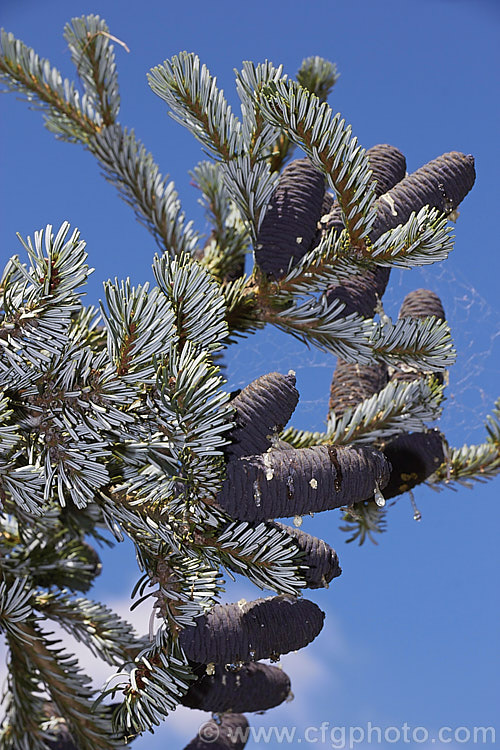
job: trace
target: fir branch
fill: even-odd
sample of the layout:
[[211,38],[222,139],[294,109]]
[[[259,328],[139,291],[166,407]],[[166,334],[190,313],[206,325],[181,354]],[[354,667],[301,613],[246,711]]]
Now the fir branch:
[[59,587],[84,592],[88,590],[101,570],[100,558],[92,547],[82,540],[73,538],[63,526],[62,521],[52,507],[49,513],[45,507],[44,519],[49,521],[42,524],[36,519],[28,526],[16,525],[0,518],[0,527],[2,531],[0,546],[3,570],[17,577],[27,577],[33,587]]
[[10,655],[7,665],[7,684],[2,699],[5,709],[5,715],[0,730],[0,740],[3,750],[48,750],[47,734],[42,728],[44,717],[44,701],[41,695],[43,688],[40,681],[40,677],[27,658],[22,659],[22,650],[17,660]]
[[315,431],[299,430],[289,425],[281,434],[281,441],[286,444],[281,446],[285,449],[287,445],[295,449],[302,448],[308,448],[317,445],[323,444],[327,442],[327,436],[326,432]]
[[204,64],[200,66],[199,57],[192,53],[182,52],[152,69],[148,75],[148,81],[152,91],[165,101],[172,110],[171,115],[175,120],[188,128],[199,141],[216,157],[228,160],[235,156],[241,147],[241,125],[232,112],[221,90],[217,89],[216,78],[212,77]]
[[57,623],[67,632],[78,641],[84,643],[95,656],[112,665],[120,665],[133,659],[139,649],[140,642],[132,626],[107,607],[97,602],[81,597],[74,598],[69,596],[67,591],[63,590],[55,593],[51,592],[37,594],[32,602],[35,609],[49,619]]
[[65,221],[54,238],[51,225],[47,225],[46,229],[35,233],[33,243],[29,236],[27,242],[21,241],[29,256],[30,266],[21,263],[16,255],[11,258],[2,275],[0,303],[0,370],[11,387],[19,386],[27,376],[26,366],[34,365],[42,371],[46,369],[52,355],[59,355],[66,343],[72,315],[79,309],[78,289],[86,280],[91,271],[86,264],[85,242],[79,240],[79,232],[75,229],[68,240],[69,224]]
[[239,337],[245,337],[251,332],[265,327],[265,321],[260,319],[258,290],[253,277],[243,277],[223,286],[222,291],[224,295],[226,310],[226,320],[228,327],[228,335],[225,342],[227,344],[235,343]]
[[17,577],[9,586],[5,577],[0,584],[0,625],[2,630],[9,635],[16,638],[23,639],[23,630],[20,624],[24,622],[32,613],[32,608],[31,603],[32,593],[27,585],[27,578]]
[[155,644],[141,652],[136,658],[129,671],[121,671],[110,677],[108,681],[109,686],[103,696],[110,695],[114,696],[117,690],[124,693],[125,699],[114,715],[113,722],[115,729],[127,739],[133,739],[137,734],[147,730],[151,731],[154,725],[159,725],[168,713],[174,710],[187,690],[193,676],[182,651],[176,643],[168,643],[164,640],[160,645]]
[[320,102],[326,101],[336,83],[340,76],[336,64],[329,61],[316,55],[304,59],[296,76],[297,81],[301,86],[317,96]]
[[261,589],[272,590],[279,594],[298,595],[305,584],[303,573],[300,569],[301,559],[296,546],[285,531],[265,523],[251,524],[247,522],[232,521],[219,531],[203,537],[203,546],[209,551],[214,549],[220,562],[228,570],[245,576]]
[[449,327],[445,321],[436,320],[433,316],[417,320],[406,318],[399,319],[395,324],[385,323],[372,327],[371,340],[375,357],[379,360],[397,367],[403,364],[425,373],[445,370],[455,362],[455,353]]
[[44,501],[48,502],[53,492],[63,507],[70,498],[79,508],[92,501],[96,489],[109,483],[109,473],[102,460],[110,455],[110,436],[106,432],[114,427],[120,427],[130,418],[116,408],[115,403],[119,398],[126,403],[130,401],[130,394],[124,390],[109,371],[100,368],[105,354],[99,355],[93,360],[91,351],[69,346],[58,359],[53,358],[46,372],[39,378],[34,391],[23,395],[18,404],[20,412],[18,418],[24,433],[24,462],[29,464],[31,451],[38,452],[38,464],[44,469]]
[[[217,368],[210,364],[204,351],[196,355],[192,343],[186,343],[181,355],[171,354],[167,364],[162,367],[159,373],[160,393],[159,399],[163,419],[176,428],[170,428],[171,453],[182,468],[179,474],[192,490],[196,488],[204,496],[210,496],[215,494],[221,483],[221,462],[222,448],[225,443],[224,433],[231,427],[227,405],[228,395],[219,389],[222,383]],[[171,512],[175,514],[177,505],[183,501],[181,492],[176,502],[170,506]]]
[[202,347],[207,351],[214,352],[221,348],[221,342],[227,334],[227,328],[224,318],[224,299],[220,293],[219,286],[210,275],[186,254],[170,261],[165,257],[154,256],[153,271],[161,289],[171,304],[174,312],[177,328],[180,351],[187,341]]
[[244,275],[245,265],[245,257],[250,239],[239,213],[231,199],[224,182],[224,178],[220,164],[205,161],[197,165],[191,175],[202,192],[203,198],[199,201],[205,208],[213,227],[211,234],[198,258],[201,265],[205,268],[221,283],[226,283]]
[[[396,148],[388,144],[377,144],[367,150],[366,154],[372,174],[372,179],[375,189],[375,194],[377,198],[390,190],[406,176],[406,160],[403,154]],[[341,208],[337,201],[332,200],[331,205],[327,206],[321,222],[323,226],[323,231],[332,229],[340,233],[344,228]]]
[[[227,410],[222,408],[228,396],[219,390],[221,382],[217,369],[210,362],[209,354],[220,348],[220,339],[226,335],[227,328],[224,319],[224,302],[217,285],[206,271],[184,254],[177,260],[155,258],[154,270],[168,306],[169,328],[175,320],[174,331],[170,332],[163,327],[158,333],[159,337],[169,337],[162,342],[166,349],[154,352],[159,357],[155,387],[146,394],[141,411],[146,419],[143,434],[127,445],[121,457],[125,464],[122,483],[115,489],[118,493],[125,492],[139,503],[169,505],[170,513],[175,516],[195,488],[207,483],[202,493],[211,494],[219,483],[221,446],[225,443],[221,434],[228,429]],[[145,329],[153,334],[159,321],[154,307],[150,307],[151,317],[141,314]],[[152,339],[149,357],[161,342]],[[174,489],[181,491],[174,501]],[[114,313],[118,321],[123,313]]]
[[9,461],[0,456],[0,500],[3,506],[10,508],[11,512],[17,509],[33,515],[41,515],[45,502],[45,480],[43,468],[29,463],[20,466],[16,465],[19,452],[14,457],[8,456]]
[[353,245],[362,246],[376,218],[374,192],[369,165],[363,149],[357,145],[357,138],[351,138],[351,128],[346,126],[339,114],[333,116],[331,108],[325,102],[321,103],[318,97],[292,81],[283,78],[276,83],[270,82],[263,92],[261,101],[262,111],[272,124],[286,129],[290,139],[302,147],[316,167],[325,172],[331,186],[335,191],[342,209],[345,226]]
[[[182,213],[174,184],[161,175],[151,155],[136,137],[133,131],[128,131],[115,122],[119,104],[116,74],[106,25],[94,15],[74,20],[75,25],[66,29],[72,55],[88,92],[81,97],[72,84],[62,78],[59,72],[13,36],[2,31],[0,50],[0,76],[5,79],[7,86],[22,93],[37,106],[47,111],[46,126],[60,138],[73,142],[80,142],[99,160],[107,179],[117,187],[121,196],[134,210],[138,219],[153,235],[161,248],[172,254],[185,251],[193,252],[198,238]],[[95,106],[101,107],[104,119],[92,109],[96,98]],[[94,37],[81,46],[86,33]]]
[[[252,62],[244,62],[242,72],[236,72],[236,87],[241,101],[242,119],[241,124],[231,115],[231,127],[235,140],[234,153],[225,153],[222,168],[225,184],[231,198],[247,224],[247,230],[254,241],[261,223],[269,197],[276,184],[276,179],[266,157],[277,138],[279,131],[265,120],[260,112],[259,93],[269,81],[278,80],[281,73],[281,67],[277,69],[269,62],[255,66]],[[242,142],[236,144],[237,139]]]
[[73,83],[63,78],[60,72],[45,59],[41,59],[35,52],[12,34],[2,30],[0,40],[0,78],[4,81],[6,88],[15,91],[25,97],[34,107],[42,110],[45,114],[46,127],[62,140],[87,144],[102,126],[101,118],[93,109],[92,103],[86,95],[80,96]]
[[89,275],[95,269],[89,269],[86,263],[87,255],[85,251],[86,243],[80,239],[79,229],[74,229],[72,235],[67,239],[70,228],[69,222],[63,222],[55,237],[52,232],[52,225],[47,225],[46,229],[34,233],[34,246],[29,236],[26,243],[18,236],[30,259],[30,267],[25,273],[25,266],[19,267],[20,272],[24,275],[29,284],[27,291],[28,302],[34,302],[48,297],[53,305],[71,304],[80,300],[77,293],[78,288],[85,284]]
[[500,447],[500,397],[495,403],[493,410],[493,414],[488,416],[486,422],[486,428],[488,435],[487,441],[492,444]]
[[[222,581],[218,568],[203,554],[197,553],[191,548],[188,553],[176,554],[169,551],[156,556],[146,563],[148,571],[135,586],[132,597],[139,593],[142,597],[134,603],[134,607],[146,599],[155,598],[151,618],[154,614],[163,622],[156,634],[156,644],[160,646],[163,638],[176,637],[182,628],[193,624],[196,617],[209,610],[218,602]],[[159,586],[155,590],[144,594],[145,588]],[[185,536],[185,545],[189,544],[191,536],[188,532]],[[150,637],[152,640],[153,624],[151,619]]]
[[117,187],[119,193],[125,202],[133,208],[137,219],[150,231],[161,249],[173,256],[183,252],[194,253],[199,238],[192,228],[192,222],[186,222],[174,184],[161,174],[152,156],[141,142],[136,138],[135,133],[116,124],[104,128],[89,142],[88,147],[103,168],[106,179]]
[[[317,96],[321,102],[327,99],[339,76],[337,72],[336,65],[318,56],[304,59],[296,75],[296,79],[301,86]],[[286,162],[295,147],[285,131],[281,130],[280,135],[273,145],[270,161],[271,170],[278,173]],[[277,70],[281,76],[281,66]]]
[[330,414],[325,440],[337,444],[355,444],[372,443],[376,440],[386,439],[400,433],[422,430],[427,422],[436,420],[441,415],[442,389],[433,379],[418,379],[408,382],[390,382],[379,392],[364,400],[356,408],[348,408],[338,419],[334,413]]
[[249,61],[243,61],[243,68],[240,72],[236,71],[236,87],[241,103],[242,116],[241,127],[242,140],[249,155],[252,167],[260,156],[272,148],[280,132],[276,126],[270,124],[262,115],[260,103],[260,95],[263,89],[272,82],[277,83],[282,76],[283,66],[276,67],[268,61],[264,63],[256,65]]
[[140,382],[150,385],[156,382],[156,368],[153,359],[167,351],[176,334],[174,326],[174,313],[168,300],[157,287],[149,291],[149,283],[143,286],[131,287],[129,278],[119,286],[116,278],[114,284],[109,281],[104,284],[105,297],[109,311],[108,313],[101,307],[108,336],[108,351],[110,360],[114,363],[117,374],[126,382],[135,383]]
[[485,482],[492,479],[500,473],[500,449],[497,443],[486,442],[478,445],[465,445],[460,448],[450,448],[445,456],[445,461],[427,481],[431,488],[440,489],[444,486],[454,490],[458,484],[472,489],[474,482]]
[[366,267],[366,262],[349,253],[349,242],[345,229],[341,234],[331,231],[324,234],[319,243],[305,254],[301,258],[290,265],[285,275],[276,282],[276,293],[312,294],[320,292],[331,285],[341,283],[345,280],[351,278],[358,272]]
[[340,530],[351,535],[345,542],[350,543],[357,540],[359,546],[363,545],[368,537],[373,544],[377,545],[378,543],[373,535],[385,532],[387,521],[387,512],[386,508],[380,508],[371,500],[356,503],[347,510],[343,516],[342,520],[346,523],[339,527]]
[[232,199],[246,221],[252,241],[256,241],[257,234],[265,214],[265,207],[277,183],[277,175],[272,172],[267,161],[258,159],[254,164],[249,153],[241,153],[236,155],[222,166],[226,186]]
[[94,110],[99,113],[100,120],[105,127],[115,122],[119,112],[120,101],[114,51],[108,26],[104,20],[93,14],[72,19],[71,23],[65,24],[64,35],[71,53],[72,60],[85,90],[86,95]]
[[407,222],[387,231],[378,238],[370,248],[370,256],[378,265],[407,268],[417,266],[426,265],[446,259],[453,247],[453,238],[445,216],[435,208],[425,206],[417,213],[413,212]]
[[33,622],[26,620],[19,626],[20,638],[9,637],[13,672],[37,670],[57,709],[66,720],[74,738],[81,750],[106,750],[117,747],[123,747],[123,742],[117,737],[103,711],[92,712],[92,703],[93,691],[88,687],[89,678],[82,674],[74,657],[64,652],[62,648],[54,647],[58,642],[51,639]]
[[[91,714],[88,681],[33,620],[32,608],[56,621],[110,663],[124,665],[120,678],[126,699],[117,712],[117,724],[130,736],[151,728],[181,701],[194,674],[186,656],[203,661],[269,656],[311,640],[322,625],[322,615],[311,603],[275,602],[228,608],[217,606],[221,565],[268,589],[295,594],[305,585],[319,586],[339,568],[334,551],[300,532],[263,520],[355,503],[347,516],[360,540],[383,526],[371,498],[382,504],[380,487],[396,481],[395,495],[403,489],[403,461],[389,477],[389,462],[406,448],[406,430],[419,429],[437,414],[442,392],[434,380],[396,381],[332,421],[326,434],[285,431],[289,445],[272,435],[270,452],[227,460],[231,409],[215,359],[232,337],[272,323],[295,336],[362,365],[376,359],[417,373],[445,369],[454,357],[447,326],[434,320],[404,320],[379,326],[371,321],[375,302],[358,308],[349,291],[331,304],[321,292],[329,285],[360,285],[375,298],[386,286],[385,266],[426,264],[445,257],[451,247],[450,233],[436,207],[449,214],[474,183],[473,158],[454,153],[438,158],[375,202],[386,177],[391,186],[401,178],[402,155],[384,147],[379,185],[372,184],[368,161],[345,123],[323,102],[336,79],[335,67],[317,57],[304,61],[295,84],[269,63],[258,66],[246,62],[236,81],[243,107],[241,123],[233,114],[215,80],[195,55],[183,53],[150,72],[150,85],[219,162],[196,170],[215,230],[203,250],[182,213],[176,191],[132,132],[116,124],[119,102],[115,63],[107,25],[94,15],[74,20],[64,31],[85,90],[84,98],[53,68],[10,35],[2,35],[0,76],[45,111],[49,128],[64,140],[79,141],[100,161],[106,175],[170,256],[154,259],[159,290],[107,282],[105,328],[99,327],[93,310],[83,311],[76,288],[87,279],[83,246],[64,224],[54,240],[50,227],[27,244],[31,267],[11,259],[0,282],[0,370],[5,393],[0,395],[0,498],[4,504],[0,550],[5,580],[0,589],[0,623],[6,631],[12,655],[8,717],[3,736],[12,748],[46,750],[38,692],[45,683],[80,748],[123,746],[123,732],[113,733],[107,707]],[[272,168],[283,163],[292,142],[301,145],[337,192],[347,229],[335,237],[338,221],[315,249],[320,232],[317,220],[332,202],[323,200],[324,180],[319,174],[305,256],[295,253],[284,278],[274,284],[257,267],[250,279],[243,278],[242,259],[250,236],[255,242],[277,177]],[[126,533],[133,539],[143,574],[137,593],[156,599],[152,612],[163,619],[152,645],[136,637],[129,625],[101,605],[62,591],[40,592],[39,586],[86,588],[100,568],[98,558],[82,540],[84,532],[97,534],[104,521],[119,539]],[[486,445],[456,450],[431,479],[438,482],[494,476],[500,469],[500,403]],[[407,436],[426,449],[425,478],[442,459],[442,435],[425,432]],[[279,390],[270,397],[279,419],[286,421],[293,399]],[[367,447],[337,447],[330,442],[365,442],[393,437],[382,454]],[[266,446],[268,409],[256,409]],[[261,608],[267,612],[255,637],[251,625]],[[232,434],[234,451],[247,452],[236,428]],[[307,212],[307,199],[291,206]],[[237,419],[244,399],[235,402]]]
[[101,510],[104,522],[115,539],[121,543],[124,539],[124,532],[135,543],[136,547],[146,550],[152,555],[158,554],[162,541],[176,549],[171,526],[167,520],[160,522],[157,518],[153,518],[153,512],[142,510],[133,497],[128,497],[118,489],[111,493],[100,492],[96,494],[95,501]]
[[[373,323],[365,320],[355,313],[342,317],[343,303],[336,301],[329,305],[324,296],[318,300],[314,297],[291,299],[288,305],[284,305],[284,295],[274,298],[269,296],[269,305],[262,310],[262,319],[289,333],[305,343],[311,343],[323,351],[328,351],[349,361],[356,361],[360,363],[368,363],[371,357],[370,334]],[[276,309],[277,305],[281,305],[281,309]]]

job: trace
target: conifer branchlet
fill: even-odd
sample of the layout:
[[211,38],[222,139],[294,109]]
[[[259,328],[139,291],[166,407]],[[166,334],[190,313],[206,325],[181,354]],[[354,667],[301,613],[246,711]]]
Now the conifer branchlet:
[[[217,713],[188,745],[191,750],[241,750],[249,734],[244,714],[278,706],[290,693],[290,681],[282,671],[257,661],[303,648],[320,634],[325,614],[300,591],[325,587],[342,573],[336,552],[327,542],[275,520],[341,508],[350,534],[360,542],[385,528],[385,501],[427,480],[437,486],[495,477],[500,470],[500,413],[497,404],[482,445],[451,450],[432,423],[441,413],[443,375],[455,357],[442,305],[435,294],[421,289],[408,295],[394,324],[379,307],[393,266],[408,268],[445,259],[453,246],[447,222],[475,183],[474,158],[457,152],[446,153],[407,176],[405,158],[397,148],[383,144],[364,151],[325,100],[337,79],[336,66],[316,56],[305,60],[294,82],[271,64],[245,63],[236,80],[243,113],[236,118],[212,75],[195,54],[183,52],[151,70],[149,85],[212,156],[192,171],[213,228],[208,239],[200,236],[182,211],[174,184],[166,180],[146,147],[118,121],[120,99],[112,35],[103,19],[92,15],[73,20],[64,31],[81,86],[71,82],[10,33],[1,32],[0,79],[45,114],[47,127],[60,139],[86,147],[161,249],[152,264],[157,286],[107,281],[101,312],[82,304],[81,289],[89,274],[84,243],[66,222],[55,232],[50,224],[23,243],[26,256],[10,258],[0,280],[0,622],[9,649],[9,671],[0,738],[6,750],[106,750],[129,747],[135,736],[153,729],[179,704]],[[293,372],[263,374],[230,400],[218,363],[224,348],[268,323],[336,356],[326,432],[309,432],[286,427],[299,399]],[[100,561],[89,541],[109,540],[109,532],[120,542],[126,534],[134,543],[141,571],[133,596],[151,607],[151,632],[144,637],[104,605],[83,597],[100,571]],[[57,623],[117,671],[99,696],[77,664],[43,626],[47,619]],[[240,575],[275,595],[250,602],[221,603],[222,570]],[[244,256],[252,242],[255,264],[250,276],[244,275]],[[306,154],[282,168],[296,146]],[[99,702],[111,694],[112,706]]]

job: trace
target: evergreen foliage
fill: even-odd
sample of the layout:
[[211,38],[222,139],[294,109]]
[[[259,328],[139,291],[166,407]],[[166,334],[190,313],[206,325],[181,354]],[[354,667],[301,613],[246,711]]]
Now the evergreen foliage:
[[[442,307],[434,294],[413,293],[394,323],[383,312],[380,301],[392,267],[409,268],[444,260],[453,247],[448,220],[475,182],[473,158],[452,151],[405,177],[405,156],[386,143],[365,151],[326,100],[338,77],[335,66],[319,57],[307,58],[294,81],[271,63],[245,63],[235,77],[242,113],[235,116],[213,77],[195,54],[182,52],[149,73],[150,88],[167,103],[171,115],[199,140],[209,157],[192,171],[213,229],[208,239],[199,235],[183,213],[174,184],[166,179],[135,133],[118,123],[120,100],[112,36],[102,18],[89,16],[71,20],[64,30],[81,88],[9,33],[1,32],[0,73],[4,85],[43,112],[46,126],[59,139],[83,145],[152,235],[160,250],[152,262],[157,286],[132,286],[129,280],[106,281],[101,311],[82,305],[81,290],[91,270],[77,229],[46,227],[23,241],[25,256],[10,258],[0,279],[0,626],[9,647],[9,674],[1,736],[4,748],[31,750],[126,747],[139,734],[153,729],[179,704],[225,713],[208,725],[215,743],[196,738],[188,747],[244,747],[230,739],[249,725],[241,712],[268,709],[287,698],[291,686],[285,674],[256,661],[306,646],[321,631],[324,615],[301,591],[326,586],[341,573],[336,552],[323,541],[273,520],[342,507],[346,530],[360,542],[385,527],[383,488],[391,498],[426,480],[435,488],[493,478],[500,470],[500,403],[488,423],[485,444],[454,449],[430,425],[442,412],[443,374],[454,361],[454,349]],[[294,375],[265,374],[230,399],[218,363],[221,353],[237,339],[269,323],[338,357],[324,433],[285,428],[298,401]],[[103,604],[84,598],[101,566],[90,542],[108,537],[132,539],[141,569],[134,596],[151,602],[151,634],[141,635]],[[52,638],[46,620],[56,622],[116,670],[103,694],[97,697],[73,656]],[[221,604],[222,571],[241,575],[275,596],[248,603]],[[245,276],[244,260],[252,245],[255,264]],[[306,156],[289,162],[297,146]]]

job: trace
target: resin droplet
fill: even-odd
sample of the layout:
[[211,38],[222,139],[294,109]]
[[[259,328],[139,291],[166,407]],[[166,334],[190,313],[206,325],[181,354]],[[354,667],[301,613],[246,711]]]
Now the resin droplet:
[[285,700],[286,703],[292,702],[294,699],[294,695],[292,691],[290,691],[287,696]]
[[272,459],[269,452],[266,452],[263,457],[263,464],[264,462],[266,480],[269,481],[273,478],[274,474],[274,470],[270,463]]
[[313,478],[309,481],[310,486],[314,489],[317,489],[318,485],[317,479]]
[[237,662],[225,664],[225,668],[227,672],[236,673],[238,673],[244,666],[244,662],[238,661]]
[[210,676],[214,674],[215,672],[215,663],[210,663],[206,665],[206,674]]
[[303,521],[302,517],[297,515],[293,518],[293,522],[294,526],[298,528],[299,527],[302,525]]
[[257,507],[260,507],[261,503],[261,496],[262,498],[260,487],[258,481],[259,480],[255,480],[253,484],[253,494],[255,502]]
[[415,521],[421,521],[422,516],[416,504],[412,491],[409,492],[409,493],[412,506],[414,514],[413,517]]
[[385,506],[386,502],[386,501],[377,484],[375,482],[374,496],[374,500],[377,506],[381,508]]

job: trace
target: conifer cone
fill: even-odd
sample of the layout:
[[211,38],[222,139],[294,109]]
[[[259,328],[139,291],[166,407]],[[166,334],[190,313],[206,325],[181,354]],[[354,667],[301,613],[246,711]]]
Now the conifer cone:
[[289,420],[298,402],[299,394],[295,387],[296,378],[293,372],[283,375],[277,372],[273,372],[256,379],[240,392],[230,403],[236,411],[233,418],[235,425],[229,434],[232,443],[226,447],[226,455],[228,459],[232,459],[265,452],[272,445],[270,437],[283,429]]
[[227,475],[216,501],[232,518],[251,522],[323,511],[365,500],[372,496],[376,487],[383,488],[388,481],[390,467],[383,454],[369,447],[321,445],[308,448],[269,451],[263,455],[245,457],[227,464]]
[[205,665],[197,665],[193,670],[198,676],[197,681],[190,684],[189,691],[181,698],[181,703],[190,708],[219,713],[230,711],[237,713],[243,713],[268,710],[282,703],[288,696],[290,692],[290,680],[288,676],[282,669],[261,663],[251,662],[234,671],[229,671],[223,666],[216,666],[214,674],[207,674]]
[[[366,153],[372,173],[372,180],[376,181],[375,194],[378,198],[391,189],[406,176],[406,159],[400,150],[388,144],[378,144],[368,149]],[[335,227],[338,232],[344,229],[342,214],[339,203],[333,200],[328,212],[322,213],[321,225],[323,231],[327,231]]]
[[67,728],[65,724],[59,727],[57,731],[57,738],[50,740],[45,740],[46,746],[52,750],[78,750],[77,746],[75,745]]
[[[458,152],[451,152],[443,155],[425,165],[412,174],[404,178],[377,200],[377,216],[370,235],[371,241],[375,241],[386,231],[406,222],[413,211],[418,212],[423,206],[428,205],[448,214],[455,210],[473,186],[475,179],[474,158]],[[383,267],[377,267],[356,275],[341,285],[329,288],[327,292],[328,303],[337,298],[346,303],[346,308],[339,314],[343,317],[355,311],[366,317],[372,317],[378,298],[382,297],[388,282],[390,269]]]
[[197,735],[183,750],[243,750],[248,738],[248,722],[245,716],[241,714],[232,713],[221,716],[218,723],[213,718],[201,726]]
[[390,267],[376,266],[348,278],[340,285],[329,287],[326,293],[327,304],[332,304],[334,300],[339,300],[345,304],[344,309],[339,313],[339,317],[346,317],[350,314],[357,313],[366,318],[373,318],[375,310],[386,289],[390,273]]
[[[368,319],[373,317],[378,300],[382,298],[388,282],[390,271],[388,267],[375,266],[346,280],[343,284],[330,287],[327,292],[327,299],[330,304],[336,298],[345,303],[345,308],[340,314],[343,318],[355,311]],[[406,176],[406,161],[404,155],[396,148],[388,144],[379,144],[367,150],[367,156],[373,173],[372,177],[376,182],[375,193],[378,198],[397,184]],[[335,227],[339,233],[344,227],[340,206],[336,201],[328,214],[321,219],[322,232],[327,231]]]
[[377,217],[370,235],[371,240],[375,241],[384,232],[406,222],[409,218],[412,212],[417,212],[426,205],[436,208],[447,215],[453,212],[463,200],[473,186],[475,180],[474,157],[458,152],[449,152],[431,161],[408,176],[379,198],[377,202]]
[[[406,317],[415,319],[433,316],[442,320],[446,319],[445,312],[439,296],[430,290],[424,289],[418,289],[407,294],[403,301],[398,315],[399,319]],[[395,370],[391,377],[391,380],[406,381],[410,381],[425,374],[422,372],[408,371],[404,370]],[[433,377],[441,385],[444,381],[444,374],[441,372],[434,372]]]
[[323,627],[324,614],[315,603],[304,599],[296,599],[283,594],[246,603],[215,605],[208,613],[196,618],[196,625],[183,628],[178,639],[188,659],[204,664],[216,664],[223,665],[238,662],[246,662],[269,658],[275,658],[279,655],[303,648],[317,636]]
[[388,144],[377,144],[366,151],[370,167],[373,173],[371,178],[376,181],[375,193],[378,198],[392,188],[404,178],[406,174],[406,160],[404,154],[397,148]]
[[444,309],[441,300],[437,294],[427,289],[417,289],[406,295],[401,306],[398,317],[401,318],[406,317],[410,317],[414,319],[434,316],[439,319],[445,320],[446,318]]
[[387,385],[388,379],[387,365],[383,364],[360,365],[356,363],[350,363],[339,358],[334,372],[330,390],[329,411],[334,412],[338,418],[348,409],[357,407],[359,403],[377,393]]
[[424,481],[444,462],[443,437],[439,430],[434,429],[426,432],[401,434],[389,441],[382,449],[392,465],[391,477],[383,492],[386,499],[399,495],[411,489],[418,484]]
[[337,554],[333,548],[329,546],[326,542],[303,531],[297,528],[288,526],[278,522],[271,522],[270,525],[285,531],[292,536],[301,550],[305,554],[301,564],[305,566],[302,571],[306,584],[306,588],[316,589],[327,586],[333,578],[340,576],[342,572],[339,562]]
[[276,188],[272,195],[258,234],[255,249],[255,258],[257,263],[264,272],[277,279],[286,274],[291,258],[295,263],[309,251],[315,236],[325,193],[325,178],[322,172],[315,168],[307,158],[292,161],[285,168],[280,177]]

